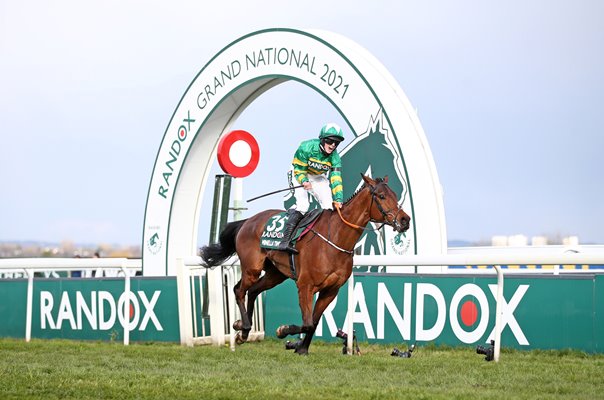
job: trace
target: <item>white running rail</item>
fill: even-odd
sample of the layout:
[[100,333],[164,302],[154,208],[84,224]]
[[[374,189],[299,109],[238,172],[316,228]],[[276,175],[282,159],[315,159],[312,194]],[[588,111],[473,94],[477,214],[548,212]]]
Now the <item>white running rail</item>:
[[[124,278],[124,293],[130,293],[130,277],[142,269],[142,263],[140,259],[113,258],[14,258],[12,259],[0,259],[0,271],[12,272],[21,271],[25,273],[28,280],[27,290],[26,323],[25,339],[27,343],[31,340],[32,322],[33,296],[34,272],[65,271],[97,270],[103,268],[119,268],[123,274]],[[125,324],[123,345],[129,345],[129,324]],[[128,307],[129,302],[124,302],[124,307]]]
[[[354,257],[354,266],[384,265],[389,266],[456,266],[479,265],[493,265],[497,273],[497,304],[496,302],[494,361],[499,362],[501,342],[501,324],[504,276],[500,265],[531,264],[550,265],[569,265],[576,264],[599,265],[604,264],[604,252],[584,253],[569,252],[561,254],[540,254],[529,251],[519,251],[514,253],[496,254],[483,254],[461,253],[441,255],[412,255],[404,256],[392,255],[368,256],[358,255]],[[349,278],[348,295],[348,312],[352,317],[354,310],[354,274]],[[348,353],[352,355],[353,322],[350,317],[347,328],[348,336]],[[508,274],[514,273],[518,270],[506,270]],[[458,273],[463,271],[455,270],[446,273]],[[476,270],[468,270],[467,273],[472,273]]]
[[[224,345],[228,341],[232,351],[234,351],[236,342],[235,331],[232,327],[233,322],[241,316],[236,305],[233,288],[240,275],[239,261],[235,256],[219,267],[213,268],[206,268],[201,263],[201,258],[197,256],[176,259],[179,318],[181,345],[192,346],[196,344],[205,344]],[[252,327],[248,337],[248,341],[260,340],[264,339],[264,321],[262,296],[258,296],[255,306]],[[203,308],[204,286],[201,278],[205,276],[208,282],[207,307],[209,316],[210,330],[208,335],[204,320],[198,321],[199,309]]]

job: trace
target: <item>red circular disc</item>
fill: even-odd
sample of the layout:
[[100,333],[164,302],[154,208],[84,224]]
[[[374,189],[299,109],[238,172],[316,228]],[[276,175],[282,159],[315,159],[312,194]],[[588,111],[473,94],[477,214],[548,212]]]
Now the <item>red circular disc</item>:
[[461,310],[461,314],[462,322],[467,326],[471,326],[476,322],[478,315],[478,310],[476,304],[472,301],[468,300],[462,305]]
[[242,130],[234,130],[222,137],[218,146],[218,162],[223,171],[232,176],[241,178],[250,175],[258,165],[260,153],[258,144],[254,137],[249,132]]

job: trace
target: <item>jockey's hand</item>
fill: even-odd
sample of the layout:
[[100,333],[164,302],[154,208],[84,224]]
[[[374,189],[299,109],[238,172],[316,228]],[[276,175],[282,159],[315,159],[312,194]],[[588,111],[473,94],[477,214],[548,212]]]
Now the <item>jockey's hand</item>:
[[308,190],[312,189],[312,183],[311,185],[310,181],[306,181],[302,183],[304,190]]
[[333,202],[335,208],[340,208],[342,207],[342,203],[340,202]]

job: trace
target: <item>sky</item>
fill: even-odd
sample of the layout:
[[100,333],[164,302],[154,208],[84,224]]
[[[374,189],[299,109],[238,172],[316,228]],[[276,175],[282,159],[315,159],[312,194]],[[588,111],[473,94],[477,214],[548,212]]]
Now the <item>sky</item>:
[[[448,240],[485,241],[496,235],[578,236],[580,243],[604,244],[604,187],[602,183],[604,139],[604,2],[599,0],[423,1],[228,1],[50,1],[0,0],[0,180],[0,241],[37,241],[141,245],[145,204],[155,158],[170,118],[188,85],[217,52],[241,36],[260,29],[279,27],[329,30],[346,36],[367,49],[389,70],[416,110],[429,143],[443,189]],[[260,97],[237,119],[236,128],[250,131],[260,143],[261,159],[257,170],[244,183],[244,199],[287,186],[285,176],[298,141],[317,136],[324,122],[345,123],[329,103],[304,85],[286,82]],[[250,204],[246,217],[265,208],[280,208],[282,199],[278,194]],[[204,244],[209,217],[201,215],[199,241]],[[206,202],[213,182],[206,187]]]

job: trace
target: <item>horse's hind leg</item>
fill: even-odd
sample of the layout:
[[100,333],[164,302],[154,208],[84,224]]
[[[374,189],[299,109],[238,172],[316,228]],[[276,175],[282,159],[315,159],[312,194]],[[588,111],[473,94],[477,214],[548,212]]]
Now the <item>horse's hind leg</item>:
[[[239,299],[238,293],[240,289],[242,283],[242,279],[240,279],[235,286],[234,285],[233,291],[235,295],[235,300],[240,311],[240,314],[243,315],[247,312],[243,303]],[[243,330],[242,329],[243,325],[243,321],[240,319],[234,322],[232,327],[237,331]]]
[[283,275],[274,265],[270,260],[266,259],[264,263],[264,267],[265,275],[261,277],[258,281],[249,288],[247,294],[247,309],[248,319],[252,321],[255,303],[256,299],[261,293],[274,287],[286,280],[287,276]]
[[248,334],[251,328],[251,321],[248,317],[248,314],[245,305],[245,296],[247,291],[250,284],[244,273],[241,279],[236,285],[233,290],[235,295],[235,299],[239,309],[242,319],[238,320],[233,323],[233,329],[242,331],[241,335],[238,334],[236,339],[239,344],[245,342],[247,339]]
[[[254,303],[258,295],[263,291],[272,288],[287,278],[278,271],[270,261],[265,258],[259,261],[257,260],[252,264],[241,260],[242,274],[242,278],[234,288],[235,298],[241,314],[241,320],[236,321],[233,325],[233,328],[242,332],[237,337],[237,341],[240,343],[246,342],[251,329]],[[264,268],[268,272],[260,279],[260,274]],[[245,296],[248,295],[247,308],[245,304]]]

